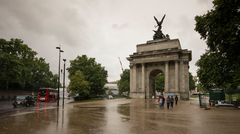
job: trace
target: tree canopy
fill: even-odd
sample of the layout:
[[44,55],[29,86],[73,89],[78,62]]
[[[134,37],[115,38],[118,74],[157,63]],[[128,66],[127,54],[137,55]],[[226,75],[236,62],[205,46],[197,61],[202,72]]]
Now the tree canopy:
[[196,64],[199,68],[197,73],[200,81],[203,87],[207,89],[214,87],[231,88],[235,88],[240,85],[240,55],[239,53],[240,47],[240,1],[239,0],[214,0],[213,3],[214,4],[213,9],[209,11],[205,14],[200,16],[195,16],[196,24],[195,30],[200,34],[202,39],[206,40],[206,42],[208,49],[205,54],[202,55],[200,59]]
[[22,40],[20,39],[12,39],[8,41],[4,39],[0,39],[0,67],[1,65],[0,72],[0,88],[3,89],[35,89],[41,87],[54,87],[55,84],[57,79],[56,78],[49,69],[49,64],[45,62],[45,59],[40,57],[40,58],[37,57],[37,53],[30,48],[29,48],[27,44],[24,44]]
[[[71,82],[71,78],[73,78],[77,71],[80,71],[84,77],[84,80],[82,77],[81,79],[88,82],[89,84],[89,95],[91,95],[91,96],[103,94],[105,91],[103,88],[107,81],[107,72],[104,67],[100,66],[102,65],[98,63],[95,61],[95,58],[89,58],[85,55],[81,55],[83,56],[77,56],[76,59],[70,61],[70,66],[67,70],[69,71],[70,84]],[[85,90],[84,88],[83,90]]]
[[121,95],[125,92],[127,92],[129,96],[130,88],[130,70],[129,69],[125,69],[121,75],[120,77],[121,77],[117,84],[119,89],[119,94]]
[[195,81],[193,76],[189,71],[189,90],[195,90],[196,86],[196,81]]
[[70,80],[70,82],[68,88],[71,92],[71,93],[76,94],[77,94],[82,97],[84,98],[88,98],[90,96],[90,92],[89,88],[90,90],[89,82],[85,80],[83,73],[80,71],[76,71],[74,75],[71,75]]

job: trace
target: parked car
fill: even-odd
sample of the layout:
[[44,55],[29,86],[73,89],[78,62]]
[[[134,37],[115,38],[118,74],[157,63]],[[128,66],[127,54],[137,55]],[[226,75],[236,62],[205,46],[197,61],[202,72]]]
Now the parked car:
[[35,102],[33,97],[28,95],[23,95],[19,96],[16,96],[14,100],[13,101],[13,107],[16,108],[18,106],[26,106],[27,107],[36,105],[35,104]]

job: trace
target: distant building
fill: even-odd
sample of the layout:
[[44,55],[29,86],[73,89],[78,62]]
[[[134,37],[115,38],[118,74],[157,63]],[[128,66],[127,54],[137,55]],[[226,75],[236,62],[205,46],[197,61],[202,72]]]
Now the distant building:
[[105,84],[104,88],[108,89],[106,90],[106,94],[110,94],[115,96],[119,94],[119,90],[117,84],[117,82],[110,82],[106,84]]

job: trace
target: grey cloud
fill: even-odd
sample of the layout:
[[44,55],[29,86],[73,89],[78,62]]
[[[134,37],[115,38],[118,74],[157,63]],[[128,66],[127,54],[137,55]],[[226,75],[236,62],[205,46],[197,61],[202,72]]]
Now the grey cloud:
[[120,30],[128,27],[128,24],[126,23],[122,23],[124,24],[113,24],[112,27],[114,29],[119,29]]
[[194,16],[204,12],[211,7],[211,2],[206,0],[199,1],[187,0],[183,2],[178,0],[166,1],[152,0],[154,1],[145,1],[133,0],[129,1],[113,0],[53,0],[43,0],[39,1],[29,0],[0,0],[0,14],[1,18],[0,25],[0,38],[21,38],[32,48],[39,53],[39,56],[44,57],[50,64],[51,69],[56,73],[57,67],[56,61],[57,57],[55,47],[61,43],[65,51],[63,56],[69,60],[73,59],[78,55],[86,54],[90,57],[94,57],[100,63],[105,66],[108,71],[110,81],[119,79],[121,71],[118,59],[120,56],[123,63],[124,68],[128,68],[128,62],[125,58],[136,51],[136,45],[152,39],[155,22],[153,18],[154,14],[159,19],[166,13],[166,17],[163,24],[163,30],[164,34],[169,34],[171,38],[179,38],[183,48],[188,49],[193,51],[193,60],[190,64],[190,71],[196,70],[195,62],[205,50],[204,42],[199,39],[199,35],[194,30]]
[[197,0],[198,3],[203,4],[209,4],[209,0]]
[[[86,33],[87,28],[87,24],[81,17],[78,13],[77,9],[71,7],[75,5],[69,4],[68,8],[63,4],[53,4],[58,1],[51,2],[49,1],[33,1],[28,0],[24,1],[16,1],[13,5],[11,0],[0,5],[3,10],[7,11],[7,13],[1,15],[7,17],[6,21],[1,23],[8,23],[9,27],[12,24],[13,27],[17,26],[21,29],[27,30],[33,33],[33,34],[42,35],[52,36],[56,38],[59,42],[63,42],[73,46],[80,45],[76,42],[86,42],[85,40],[89,36],[85,34],[80,35],[76,33]],[[12,19],[14,19],[16,23],[12,23]],[[5,25],[7,24],[0,24]]]

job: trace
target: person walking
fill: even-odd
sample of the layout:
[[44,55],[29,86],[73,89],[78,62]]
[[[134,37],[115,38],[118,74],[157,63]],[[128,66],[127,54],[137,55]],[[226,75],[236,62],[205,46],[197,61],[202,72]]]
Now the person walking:
[[171,107],[173,110],[174,99],[172,95],[170,99]]
[[167,98],[167,109],[169,109],[170,103],[171,101],[169,95]]
[[176,94],[175,99],[175,105],[177,105],[178,101],[178,96]]
[[160,108],[162,107],[162,98],[163,97],[159,96],[159,102],[158,100]]
[[164,109],[165,100],[164,96],[162,96],[162,106]]

